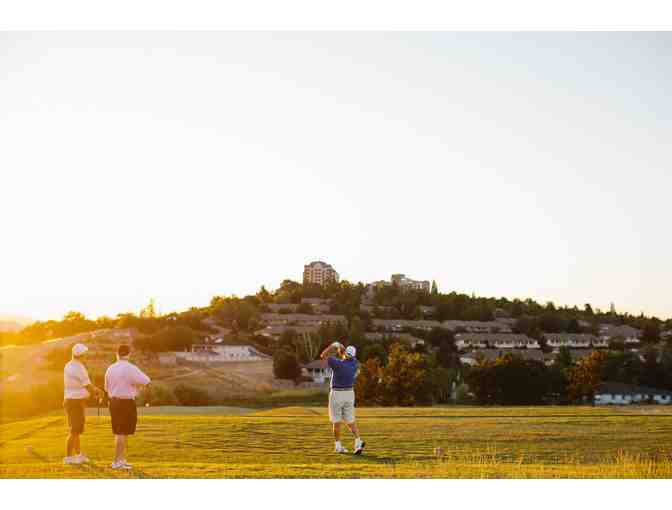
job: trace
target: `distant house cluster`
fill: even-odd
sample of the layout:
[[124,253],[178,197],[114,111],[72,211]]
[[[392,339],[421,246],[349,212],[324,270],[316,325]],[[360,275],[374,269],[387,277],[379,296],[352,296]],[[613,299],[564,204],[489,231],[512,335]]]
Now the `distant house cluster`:
[[640,404],[672,404],[672,392],[670,391],[632,385],[616,382],[605,382],[600,384],[597,391],[595,392],[594,401],[596,405],[617,405]]

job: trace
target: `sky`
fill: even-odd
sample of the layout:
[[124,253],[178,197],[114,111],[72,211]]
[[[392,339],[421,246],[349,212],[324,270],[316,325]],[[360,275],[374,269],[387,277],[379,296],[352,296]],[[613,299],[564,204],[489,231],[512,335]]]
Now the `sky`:
[[618,311],[672,318],[671,158],[672,106],[669,96],[672,68],[671,33],[624,33],[198,32],[18,32],[0,34],[0,313],[55,320],[71,309],[95,317],[137,310],[154,297],[162,313],[207,304],[213,295],[255,293],[262,284],[274,289],[285,277],[300,281],[304,264],[316,259],[330,262],[345,280],[366,282],[389,278],[393,272],[437,282],[440,291],[525,299],[607,309],[612,301]]

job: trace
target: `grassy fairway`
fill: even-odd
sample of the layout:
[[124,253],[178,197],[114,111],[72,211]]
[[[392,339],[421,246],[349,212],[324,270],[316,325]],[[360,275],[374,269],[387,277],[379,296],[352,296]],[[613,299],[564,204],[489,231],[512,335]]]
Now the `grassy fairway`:
[[[61,465],[66,430],[64,418],[59,414],[0,425],[0,478],[98,477],[243,478],[295,477],[346,478],[386,477],[421,478],[541,478],[562,477],[639,478],[672,478],[672,411],[661,407],[621,408],[559,407],[491,408],[474,407],[358,409],[358,419],[367,447],[365,456],[335,455],[325,408],[289,407],[263,411],[231,408],[177,408],[141,409],[137,435],[131,438],[129,460],[137,469],[129,474],[108,469],[114,446],[108,417],[89,416],[82,449],[94,460],[93,467],[65,467]],[[434,448],[441,446],[446,454],[442,459],[435,459]],[[344,435],[347,447],[351,448],[351,438]]]

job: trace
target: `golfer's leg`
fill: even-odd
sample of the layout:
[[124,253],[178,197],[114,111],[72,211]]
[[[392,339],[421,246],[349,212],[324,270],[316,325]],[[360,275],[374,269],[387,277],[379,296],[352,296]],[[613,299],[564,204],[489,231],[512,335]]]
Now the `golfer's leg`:
[[79,455],[81,453],[80,438],[80,434],[73,434],[73,444],[72,448],[75,455]]
[[340,441],[341,433],[341,424],[340,422],[332,423],[333,427],[333,433],[335,441],[338,442]]
[[67,437],[66,442],[66,457],[70,457],[73,456],[74,442],[74,440],[72,432],[70,432]]
[[123,435],[123,451],[122,458],[124,461],[127,460],[128,444],[128,436]]
[[115,435],[115,457],[113,461],[118,462],[123,459],[124,449],[124,436],[119,435]]
[[353,421],[352,423],[346,423],[347,426],[352,433],[355,437],[355,438],[359,438],[360,437],[358,427],[356,423],[356,422]]

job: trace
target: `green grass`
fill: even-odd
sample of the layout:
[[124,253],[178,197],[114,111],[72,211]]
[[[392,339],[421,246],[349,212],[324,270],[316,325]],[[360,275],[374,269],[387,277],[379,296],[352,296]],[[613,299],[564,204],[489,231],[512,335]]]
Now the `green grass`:
[[[95,409],[89,411],[86,434],[82,437],[83,449],[94,461],[94,467],[65,467],[61,465],[66,430],[64,418],[59,413],[0,425],[0,478],[153,477],[184,478],[277,478],[281,477],[320,478],[672,478],[670,455],[672,444],[672,410],[661,407],[598,408],[586,407],[532,407],[510,408],[459,407],[358,409],[358,420],[368,448],[363,456],[335,455],[326,410],[322,407],[287,407],[260,411],[230,408],[141,408],[137,435],[130,439],[129,461],[138,469],[131,473],[121,473],[108,469],[114,447],[108,416],[97,418]],[[443,447],[444,456],[436,459],[434,452],[435,447]],[[28,452],[30,446],[36,455]]]

